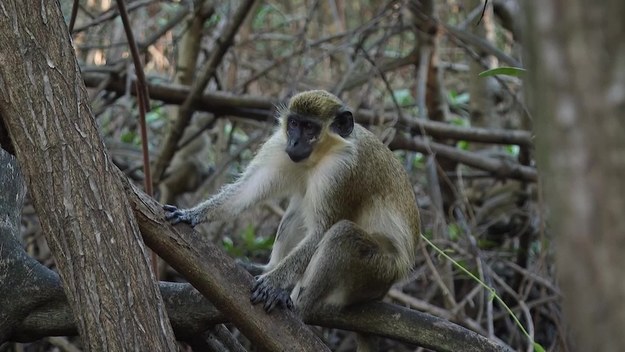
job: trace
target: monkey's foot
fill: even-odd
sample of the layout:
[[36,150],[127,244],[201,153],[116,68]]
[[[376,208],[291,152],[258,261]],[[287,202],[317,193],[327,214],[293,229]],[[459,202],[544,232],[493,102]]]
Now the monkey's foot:
[[258,276],[255,283],[252,288],[251,302],[254,304],[264,302],[263,306],[267,313],[270,313],[276,306],[280,306],[284,308],[293,309],[293,304],[288,291],[282,288],[276,287],[271,284],[266,276]]
[[249,273],[254,276],[256,276],[260,275],[264,272],[265,266],[263,265],[258,264],[247,261],[249,260],[244,260],[237,258],[239,259],[235,259],[235,263],[239,266],[243,268]]
[[196,216],[188,210],[180,209],[174,206],[170,205],[163,205],[163,209],[166,211],[165,218],[173,225],[182,222],[186,223],[193,227],[199,223],[197,215]]

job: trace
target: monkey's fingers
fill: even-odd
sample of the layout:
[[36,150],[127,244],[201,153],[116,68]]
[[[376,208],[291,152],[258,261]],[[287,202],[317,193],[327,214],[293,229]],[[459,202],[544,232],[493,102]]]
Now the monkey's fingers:
[[176,206],[170,205],[163,205],[162,207],[165,212],[165,219],[169,221],[173,224],[175,224],[183,220],[181,218],[182,213]]
[[183,222],[188,224],[194,228],[199,222],[198,218],[192,215],[188,210],[178,209],[177,207],[169,205],[163,205],[163,209],[166,211],[165,215],[165,219],[169,221],[173,225]]
[[179,209],[175,206],[171,205],[163,205],[162,208],[167,212],[172,212],[172,213],[178,210]]
[[281,288],[277,288],[271,285],[265,277],[260,276],[256,278],[256,282],[253,284],[251,297],[250,299],[253,304],[264,302],[263,307],[268,314],[277,306],[285,308],[292,309],[293,305],[288,291]]
[[257,290],[253,292],[250,299],[253,304],[257,304],[266,300],[268,296],[267,292],[264,290]]
[[252,287],[251,291],[254,292],[260,287],[263,281],[260,275],[254,277],[255,281]]
[[270,313],[275,307],[279,302],[278,298],[278,294],[274,293],[274,294],[268,296],[268,298],[265,302],[263,306],[263,307],[267,313]]
[[268,297],[269,292],[271,288],[268,285],[265,279],[261,276],[255,278],[256,280],[252,287],[252,291],[251,300],[253,304],[255,304],[266,301]]
[[173,225],[174,225],[182,221],[184,221],[183,214],[181,214],[179,210],[177,210],[171,213],[166,213],[165,215],[165,219],[171,223]]
[[268,314],[278,305],[283,308],[292,309],[293,305],[292,301],[289,294],[286,290],[282,289],[274,289],[268,300],[265,301],[264,308]]

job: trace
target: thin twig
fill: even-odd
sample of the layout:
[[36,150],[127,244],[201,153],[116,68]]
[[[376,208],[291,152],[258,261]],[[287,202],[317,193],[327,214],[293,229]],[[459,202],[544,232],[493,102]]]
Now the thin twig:
[[79,0],[74,0],[71,13],[69,25],[69,33],[71,34],[73,30],[77,16],[78,9],[79,5]]
[[[144,175],[144,185],[146,193],[150,196],[153,196],[153,187],[152,178],[150,170],[150,163],[148,147],[147,125],[146,120],[146,112],[150,110],[150,102],[148,88],[139,53],[125,5],[124,0],[117,0],[118,8],[122,21],[132,56],[136,75],[137,77],[136,84],[139,112],[139,120],[143,161]],[[157,281],[158,279],[158,257],[156,253],[152,252],[151,257],[152,271]]]
[[136,83],[139,104],[140,130],[142,142],[143,159],[144,167],[146,193],[151,196],[153,195],[152,182],[148,150],[148,143],[146,122],[145,113],[150,110],[150,105],[148,88],[138,48],[134,36],[124,1],[125,0],[117,0],[118,8],[122,21],[131,53],[137,78]]
[[[74,29],[73,34],[75,34],[84,31],[89,28],[100,24],[107,21],[113,20],[119,13],[117,8],[111,8],[103,13],[92,21],[80,27]],[[154,2],[154,0],[137,0],[128,5],[128,12],[131,12],[140,8],[148,5]]]

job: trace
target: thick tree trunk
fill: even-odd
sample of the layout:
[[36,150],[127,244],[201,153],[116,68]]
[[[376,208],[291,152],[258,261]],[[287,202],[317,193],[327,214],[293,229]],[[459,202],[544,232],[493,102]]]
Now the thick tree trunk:
[[621,0],[607,0],[595,2],[580,1],[533,0],[527,6],[529,22],[525,36],[528,50],[530,84],[528,91],[533,107],[539,161],[543,174],[547,203],[552,212],[550,222],[557,237],[556,253],[560,283],[563,292],[566,320],[572,327],[579,351],[625,351],[625,281],[623,271],[625,267],[625,187],[623,183],[625,172],[625,44],[625,22],[621,19],[625,11],[625,3]]
[[163,351],[176,349],[173,333],[166,314],[158,288],[149,270],[148,259],[139,231],[117,175],[110,168],[109,158],[100,139],[67,30],[57,1],[27,2],[3,0],[0,7],[0,113],[13,141],[18,159],[27,178],[29,188],[47,240],[57,264],[85,346],[89,350],[110,350]]

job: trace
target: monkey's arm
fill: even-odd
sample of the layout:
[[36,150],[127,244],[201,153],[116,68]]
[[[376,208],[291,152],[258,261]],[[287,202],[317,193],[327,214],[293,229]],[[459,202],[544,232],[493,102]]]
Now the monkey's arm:
[[266,142],[237,181],[222,188],[219,193],[190,209],[179,209],[175,206],[167,205],[163,207],[166,212],[166,219],[172,223],[185,222],[193,226],[203,222],[215,219],[226,219],[236,216],[253,205],[259,202],[286,192],[288,188],[281,175],[282,161],[275,156],[285,154],[280,149],[279,141],[272,139]]
[[267,312],[271,312],[277,305],[291,309],[293,306],[290,296],[290,291],[301,277],[305,271],[325,231],[317,230],[308,234],[297,247],[293,249],[290,253],[271,270],[265,274],[258,276],[252,289],[251,302],[256,304],[264,301],[264,308]]

